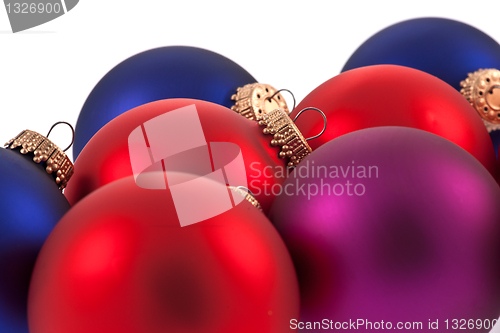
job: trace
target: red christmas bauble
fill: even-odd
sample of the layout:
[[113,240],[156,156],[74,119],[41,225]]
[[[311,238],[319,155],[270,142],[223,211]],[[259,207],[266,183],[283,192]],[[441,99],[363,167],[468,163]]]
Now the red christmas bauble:
[[[302,100],[291,115],[293,117],[301,110],[307,107],[316,107],[324,112],[328,120],[328,125],[324,135],[308,142],[313,150],[325,143],[344,134],[366,128],[382,126],[401,126],[421,129],[441,136],[457,144],[477,158],[491,172],[495,176],[495,154],[491,140],[481,119],[463,96],[443,81],[427,73],[407,67],[391,65],[375,65],[350,70],[330,79],[316,88]],[[306,138],[314,136],[323,129],[323,118],[312,112],[298,118],[296,124]]]
[[[62,219],[49,237],[39,255],[31,282],[29,300],[29,324],[31,333],[145,333],[175,332],[179,333],[290,332],[290,318],[298,318],[299,306],[299,293],[297,280],[292,261],[282,239],[267,218],[257,209],[245,200],[222,214],[188,226],[180,227],[171,190],[151,190],[139,188],[131,176],[98,189],[75,205]],[[193,209],[200,208],[194,200]]]
[[[234,112],[220,105],[204,101],[188,99],[169,99],[149,103],[130,110],[114,119],[99,130],[83,149],[75,163],[75,174],[65,190],[65,194],[69,202],[73,205],[91,192],[104,185],[114,181],[134,174],[132,168],[129,147],[129,137],[133,131],[146,122],[156,117],[181,108],[195,105],[204,136],[206,142],[229,142],[237,145],[241,150],[247,181],[247,186],[254,194],[265,212],[269,210],[275,196],[270,189],[275,184],[280,184],[284,181],[286,174],[286,161],[278,157],[279,150],[270,145],[271,138],[262,134],[262,129],[257,122],[249,120]],[[183,138],[179,138],[176,142],[164,142],[165,145],[180,145]],[[189,130],[184,131],[185,123],[181,123],[178,130],[190,136]],[[177,171],[186,171],[182,169]]]

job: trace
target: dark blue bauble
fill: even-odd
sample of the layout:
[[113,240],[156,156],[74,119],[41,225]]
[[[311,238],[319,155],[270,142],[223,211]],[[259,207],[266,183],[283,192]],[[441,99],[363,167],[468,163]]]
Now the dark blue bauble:
[[496,154],[498,158],[499,156],[498,151],[499,153],[500,139],[500,129],[496,130],[494,130],[490,132],[490,136],[492,140],[493,144],[495,148],[495,152]]
[[341,72],[364,66],[380,64],[391,64],[405,66],[421,70],[441,79],[460,91],[460,82],[466,78],[468,74],[479,69],[492,68],[500,69],[500,45],[490,37],[481,31],[469,25],[454,20],[439,18],[420,18],[401,22],[388,27],[375,34],[366,41],[354,52],[345,65]]
[[231,101],[231,96],[236,93],[237,88],[256,81],[249,73],[237,64],[229,59],[216,53],[200,48],[181,46],[170,46],[145,51],[129,58],[119,64],[110,71],[100,80],[87,99],[78,118],[73,153],[75,159],[92,136],[102,127],[112,119],[129,110],[143,104],[158,100],[172,98],[188,98],[208,101],[225,106],[229,108],[235,103]]
[[55,225],[70,208],[69,204],[51,176],[47,174],[43,167],[33,162],[30,157],[8,149],[0,148],[0,332],[11,333],[28,333],[27,314],[27,299],[30,277],[38,253],[49,234]]
[[[439,78],[460,91],[460,82],[468,77],[467,75],[480,69],[494,68],[500,70],[500,45],[494,40],[483,32],[467,24],[448,19],[438,18],[420,18],[401,22],[388,27],[375,34],[366,41],[354,52],[345,65],[341,72],[360,67],[381,64],[391,64],[405,66],[424,71]],[[496,152],[499,148],[499,134],[490,133]]]

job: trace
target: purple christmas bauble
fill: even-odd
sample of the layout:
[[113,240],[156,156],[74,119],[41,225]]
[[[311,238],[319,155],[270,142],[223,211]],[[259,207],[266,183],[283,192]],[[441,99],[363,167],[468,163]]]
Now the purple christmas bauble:
[[292,319],[290,326],[319,332],[326,327],[336,328],[353,325],[359,330],[396,329],[400,326],[413,325],[411,329],[429,331],[429,325],[438,326],[438,331],[452,329],[453,319],[474,319],[474,332],[487,332],[500,312],[500,189],[492,176],[474,157],[452,142],[425,131],[401,127],[379,127],[352,132],[326,143],[301,162],[284,184],[271,210],[270,217],[287,244],[297,269],[301,291],[301,319]]

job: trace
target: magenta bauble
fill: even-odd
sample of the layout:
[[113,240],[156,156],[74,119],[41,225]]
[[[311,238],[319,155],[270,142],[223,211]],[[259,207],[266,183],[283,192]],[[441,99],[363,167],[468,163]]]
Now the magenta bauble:
[[[458,146],[438,136],[421,130],[399,127],[379,127],[350,133],[324,144],[303,161],[283,185],[283,191],[274,202],[270,215],[291,253],[298,273],[301,292],[301,320],[305,322],[321,321],[326,318],[338,322],[361,319],[374,323],[390,322],[394,330],[398,322],[422,322],[424,331],[428,329],[429,320],[439,320],[439,329],[445,329],[445,320],[460,319],[496,319],[500,313],[500,189],[492,176],[474,157]],[[375,330],[369,326],[362,326],[358,329]],[[475,327],[475,332],[489,331]]]

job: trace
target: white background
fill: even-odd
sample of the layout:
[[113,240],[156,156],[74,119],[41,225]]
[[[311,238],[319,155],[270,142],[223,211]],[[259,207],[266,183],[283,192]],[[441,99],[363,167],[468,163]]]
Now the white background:
[[[500,42],[500,0],[478,1],[475,5],[470,1],[289,1],[206,1],[140,0],[136,1],[110,0],[82,0],[75,8],[61,17],[45,24],[17,34],[11,32],[5,8],[0,9],[0,145],[26,128],[45,134],[53,123],[63,120],[75,125],[80,110],[87,96],[98,81],[112,68],[126,58],[151,48],[170,45],[190,45],[209,49],[230,58],[244,68],[260,82],[292,90],[298,102],[317,86],[338,73],[354,50],[371,35],[390,25],[406,19],[428,16],[452,18],[475,26]],[[66,146],[70,139],[70,131],[62,126],[50,136],[61,147]]]

